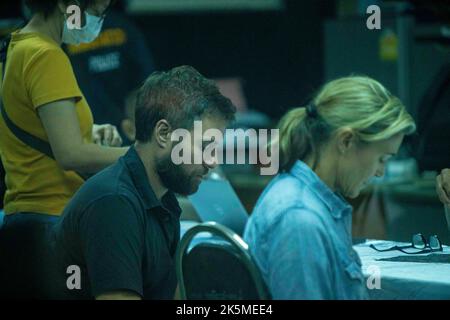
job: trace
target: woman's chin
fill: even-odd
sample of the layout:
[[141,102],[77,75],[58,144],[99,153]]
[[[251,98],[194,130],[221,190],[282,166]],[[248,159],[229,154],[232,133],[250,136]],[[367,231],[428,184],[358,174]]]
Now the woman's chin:
[[361,190],[359,189],[357,190],[352,190],[348,192],[345,196],[346,198],[353,199],[357,198],[360,194]]

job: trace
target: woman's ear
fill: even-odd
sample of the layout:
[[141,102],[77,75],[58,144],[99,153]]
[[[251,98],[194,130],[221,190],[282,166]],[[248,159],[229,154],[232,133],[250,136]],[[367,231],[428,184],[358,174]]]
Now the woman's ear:
[[165,148],[169,145],[171,144],[171,135],[172,129],[170,125],[167,120],[163,119],[161,119],[156,123],[153,134],[155,140],[161,148]]
[[344,154],[348,152],[355,145],[356,141],[356,136],[354,131],[350,128],[342,128],[337,134],[337,147],[340,154]]

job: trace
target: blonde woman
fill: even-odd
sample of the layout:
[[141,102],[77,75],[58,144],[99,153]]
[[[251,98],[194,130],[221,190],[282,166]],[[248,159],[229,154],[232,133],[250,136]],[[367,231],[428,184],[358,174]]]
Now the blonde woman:
[[401,102],[377,81],[367,77],[352,76],[334,80],[325,85],[307,107],[297,108],[287,113],[281,120],[279,144],[281,173],[269,184],[259,199],[248,223],[244,236],[260,269],[274,299],[367,299],[367,294],[359,257],[352,247],[351,227],[352,209],[343,197],[355,198],[373,176],[382,176],[386,162],[397,153],[405,135],[415,131],[415,123]]

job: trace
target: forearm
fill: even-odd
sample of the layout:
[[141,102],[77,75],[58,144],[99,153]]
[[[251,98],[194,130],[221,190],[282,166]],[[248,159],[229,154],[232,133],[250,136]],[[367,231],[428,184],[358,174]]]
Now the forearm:
[[[38,113],[48,137],[55,159],[60,166],[65,170],[71,170],[86,174],[96,173],[114,162],[121,156],[125,154],[128,148],[120,148],[103,146],[93,143],[85,143],[84,141],[86,134],[82,134],[74,99],[66,99],[52,102],[38,107]],[[112,127],[103,126],[104,134],[102,141],[105,145],[119,145],[117,139],[114,139],[114,130],[111,131]],[[60,120],[65,118],[65,122]]]
[[123,147],[119,148],[113,147],[106,147],[91,143],[86,143],[74,148],[60,161],[64,169],[76,171],[82,173],[95,173],[114,163],[118,158],[126,153],[129,147]]
[[142,298],[137,294],[133,292],[127,291],[119,291],[115,292],[105,293],[100,295],[95,298],[97,300],[142,300]]

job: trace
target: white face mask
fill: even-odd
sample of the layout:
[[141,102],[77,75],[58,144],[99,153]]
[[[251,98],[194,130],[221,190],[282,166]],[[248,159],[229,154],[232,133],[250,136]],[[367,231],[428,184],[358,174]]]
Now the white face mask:
[[85,11],[86,22],[84,26],[80,29],[68,27],[67,21],[64,22],[64,26],[62,36],[62,42],[67,44],[76,45],[83,43],[88,43],[94,41],[98,36],[101,30],[103,23],[103,18],[98,16],[92,15]]

